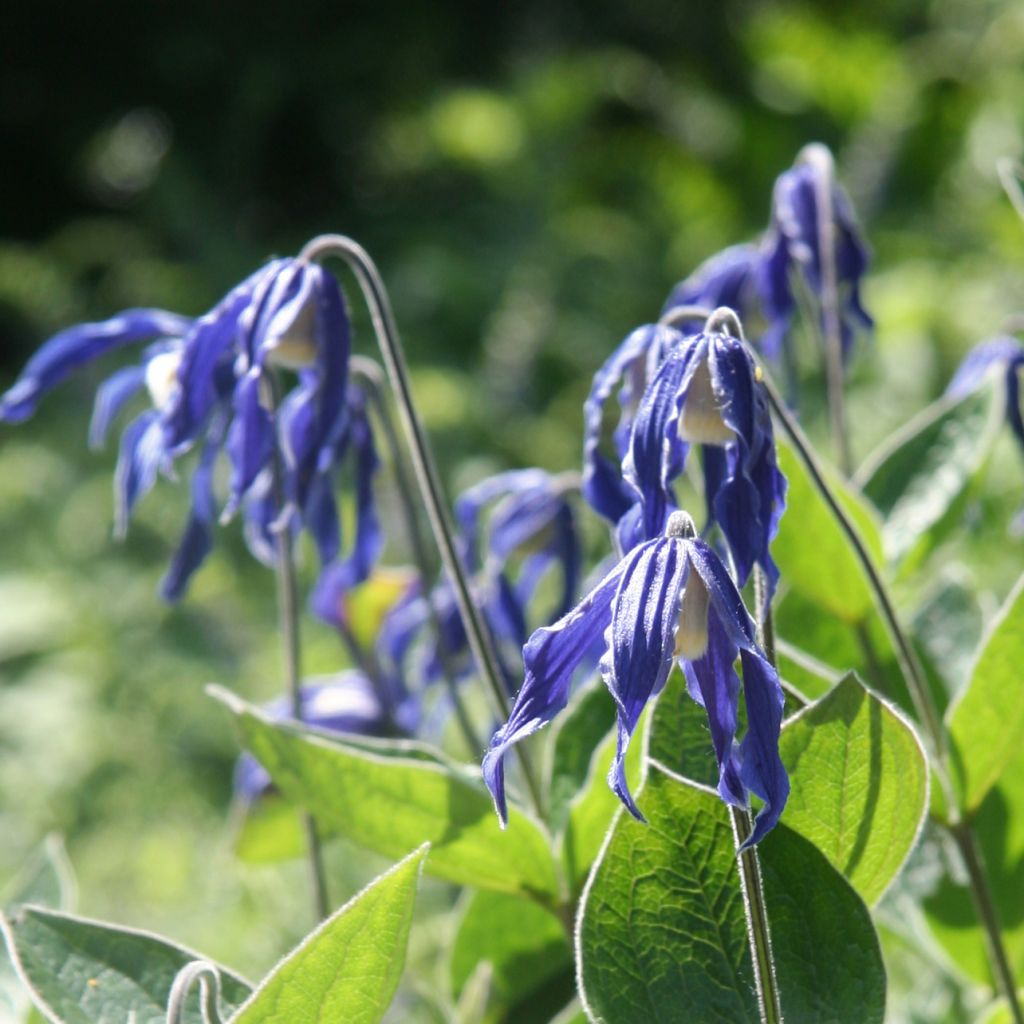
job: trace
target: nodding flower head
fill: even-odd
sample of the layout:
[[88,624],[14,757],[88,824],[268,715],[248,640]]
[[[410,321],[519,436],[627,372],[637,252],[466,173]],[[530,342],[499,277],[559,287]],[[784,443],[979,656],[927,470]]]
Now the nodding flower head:
[[[706,712],[720,773],[719,794],[728,804],[747,806],[750,792],[764,801],[749,842],[756,843],[775,825],[789,795],[789,781],[777,751],[784,699],[777,674],[755,641],[753,624],[731,579],[712,549],[697,537],[689,515],[676,511],[669,517],[663,534],[636,547],[572,610],[552,626],[536,630],[524,648],[525,678],[508,720],[493,736],[483,763],[483,774],[503,822],[507,816],[503,760],[510,747],[547,724],[567,704],[574,670],[591,647],[594,635],[604,635],[606,648],[599,668],[617,706],[617,750],[609,775],[610,786],[634,816],[643,820],[628,789],[623,766],[627,746],[647,702],[662,689],[676,660],[683,669],[691,696]],[[743,689],[748,726],[742,741],[736,742],[739,690]],[[733,666],[738,655],[742,670],[742,683]]]
[[861,304],[860,285],[869,264],[869,252],[858,228],[849,199],[835,179],[832,155],[822,144],[814,144],[804,149],[795,165],[778,177],[774,190],[771,223],[765,245],[764,259],[759,264],[757,285],[769,326],[760,344],[768,357],[777,358],[787,340],[797,303],[794,288],[794,275],[799,275],[812,295],[820,301],[825,284],[823,240],[830,239],[838,296],[843,357],[849,357],[856,328],[872,329],[873,321]]
[[[312,532],[325,562],[337,555],[338,519],[331,487],[334,469],[367,422],[348,383],[349,325],[338,281],[317,264],[297,259],[278,259],[264,265],[197,320],[152,308],[127,310],[104,322],[78,325],[57,334],[42,346],[0,401],[0,420],[19,423],[33,414],[40,399],[74,371],[118,348],[149,341],[138,365],[117,371],[99,387],[90,434],[92,443],[101,444],[115,418],[137,394],[147,392],[152,402],[123,431],[115,483],[117,532],[123,532],[135,502],[152,487],[159,472],[170,473],[177,458],[194,448],[201,450],[192,480],[192,512],[161,592],[170,600],[179,597],[210,549],[217,516],[213,488],[217,458],[226,451],[232,468],[225,516],[245,505],[249,523],[304,526]],[[283,365],[297,372],[297,384],[274,408],[269,370]],[[277,457],[282,465],[281,502],[268,481]],[[246,533],[258,555],[266,537],[252,527]]]
[[647,389],[637,411],[623,463],[623,476],[633,491],[635,504],[619,523],[619,542],[623,550],[660,535],[676,505],[673,484],[683,471],[691,445],[700,445],[709,525],[717,522],[725,539],[740,586],[745,584],[754,565],[761,564],[773,589],[779,574],[768,550],[785,506],[786,481],[777,465],[770,411],[751,355],[741,340],[714,328],[723,318],[717,313],[708,319],[709,331],[686,338],[669,355]]
[[[670,319],[677,326],[688,321],[703,322],[708,312],[720,307],[732,308],[745,321],[752,312],[757,299],[756,276],[761,254],[759,247],[751,242],[728,247],[708,259],[673,289],[662,310],[662,320]],[[702,308],[706,311],[703,315],[694,312],[693,316],[685,315],[685,307]]]
[[1020,375],[1024,365],[1024,344],[1014,337],[1002,336],[979,343],[966,356],[947,387],[946,394],[954,398],[961,398],[977,388],[988,375],[999,372],[1003,374],[1005,393],[1005,408],[1007,420],[1020,445],[1024,448],[1024,422],[1022,418],[1020,398]]

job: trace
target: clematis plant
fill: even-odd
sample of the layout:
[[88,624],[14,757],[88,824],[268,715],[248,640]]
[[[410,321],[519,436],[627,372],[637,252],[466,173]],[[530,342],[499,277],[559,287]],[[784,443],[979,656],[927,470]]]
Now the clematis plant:
[[[535,631],[524,649],[525,678],[507,722],[494,734],[483,762],[483,774],[502,822],[508,820],[503,761],[509,748],[547,724],[567,705],[573,672],[589,649],[594,635],[604,633],[606,648],[599,670],[617,705],[617,748],[607,781],[633,816],[643,820],[628,788],[623,765],[630,739],[647,702],[662,689],[676,660],[684,670],[690,694],[706,711],[719,771],[719,796],[732,806],[747,807],[751,792],[764,801],[747,844],[757,844],[778,820],[790,791],[788,778],[778,752],[783,696],[777,673],[755,641],[754,625],[733,582],[715,552],[696,536],[693,521],[684,511],[670,514],[663,536],[644,542],[628,553],[581,603],[552,626]],[[733,666],[739,656],[748,725],[743,741],[735,743],[740,680]]]

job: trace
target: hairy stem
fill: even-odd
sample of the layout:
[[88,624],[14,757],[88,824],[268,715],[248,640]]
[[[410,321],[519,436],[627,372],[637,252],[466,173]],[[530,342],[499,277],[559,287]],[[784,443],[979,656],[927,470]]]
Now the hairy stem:
[[[291,706],[291,715],[297,721],[302,721],[301,694],[301,642],[299,622],[299,605],[292,535],[290,523],[277,523],[276,538],[277,555],[275,566],[279,623],[283,646],[285,678]],[[302,819],[308,854],[314,902],[314,910],[318,921],[327,917],[329,909],[326,879],[320,841],[315,820],[309,812],[302,812]],[[283,462],[279,447],[275,445],[272,467],[275,505],[279,512],[285,508],[284,471]],[[266,376],[272,407],[275,411],[279,405],[279,384],[274,374],[269,372]]]
[[[491,632],[470,589],[468,578],[454,544],[453,531],[438,474],[413,397],[404,355],[385,286],[375,263],[358,243],[343,235],[324,235],[312,240],[301,252],[299,259],[320,260],[332,256],[342,259],[355,275],[368,306],[379,346],[397,403],[418,484],[442,561],[451,581],[472,653],[484,679],[496,717],[503,721],[509,717],[510,704],[504,687]],[[517,750],[530,801],[539,816],[542,812],[542,802],[537,779],[526,749],[520,746]]]
[[383,377],[378,364],[366,358],[353,356],[350,363],[354,375],[358,376],[373,405],[390,453],[392,469],[412,554],[423,585],[430,624],[437,641],[437,647],[445,683],[463,737],[471,752],[476,753],[483,750],[483,745],[468,714],[458,688],[452,656],[441,627],[436,595],[431,585],[435,572],[422,535],[414,497],[414,485],[409,478],[404,456],[383,392]]
[[782,1024],[783,1018],[774,964],[769,926],[756,847],[742,847],[753,831],[748,810],[730,806],[730,810],[745,908],[762,1024]]
[[826,146],[817,143],[806,146],[797,160],[817,167],[819,173],[814,176],[817,208],[818,247],[821,269],[821,291],[820,298],[825,343],[827,386],[833,438],[838,463],[845,477],[849,478],[852,473],[852,459],[845,406],[842,337],[839,303],[833,198],[835,172],[832,154]]

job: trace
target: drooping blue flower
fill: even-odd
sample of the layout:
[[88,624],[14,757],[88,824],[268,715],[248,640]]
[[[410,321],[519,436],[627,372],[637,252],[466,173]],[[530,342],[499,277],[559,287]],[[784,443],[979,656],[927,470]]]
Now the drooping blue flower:
[[1006,417],[1012,431],[1024,450],[1024,422],[1022,418],[1020,398],[1020,375],[1024,365],[1024,343],[1010,336],[1002,336],[979,343],[971,350],[961,363],[946,389],[947,397],[962,398],[976,389],[989,374],[1001,370],[1004,376]]
[[812,296],[820,301],[824,285],[821,234],[822,217],[831,214],[830,220],[838,296],[841,339],[844,358],[849,357],[856,328],[871,330],[874,321],[863,308],[860,296],[861,282],[869,264],[869,252],[856,223],[851,204],[842,187],[835,181],[832,156],[824,146],[816,144],[806,147],[797,163],[778,178],[774,188],[771,224],[765,244],[764,257],[758,265],[757,284],[769,326],[761,341],[761,348],[769,358],[778,358],[788,338],[797,301],[794,289],[794,276],[799,274]]
[[673,484],[683,471],[691,446],[700,445],[708,520],[718,525],[726,541],[739,585],[744,586],[755,564],[762,566],[773,591],[779,575],[769,549],[785,507],[786,481],[777,464],[771,416],[757,368],[744,342],[714,329],[683,339],[670,353],[645,392],[635,416],[622,470],[637,503],[620,521],[618,531],[622,551],[662,534],[668,517],[676,507]]
[[[730,577],[712,549],[696,537],[691,518],[678,511],[669,518],[664,534],[631,550],[580,604],[552,626],[535,631],[524,648],[525,677],[508,721],[495,733],[483,762],[483,774],[503,823],[507,818],[503,758],[511,746],[545,726],[568,702],[571,677],[596,636],[603,634],[607,644],[600,671],[617,705],[617,751],[607,780],[632,815],[644,820],[627,787],[623,758],[645,704],[662,689],[676,660],[683,666],[691,696],[706,712],[720,774],[719,793],[725,802],[744,808],[753,792],[763,801],[749,843],[757,843],[776,823],[788,797],[789,781],[778,751],[783,702],[779,677],[755,641],[753,624]],[[742,687],[747,713],[747,733],[736,743],[738,697]],[[742,684],[733,666],[738,655],[742,670]]]
[[[300,717],[303,724],[332,733],[382,737],[392,734],[393,725],[371,682],[358,670],[350,669],[333,676],[312,680],[300,688]],[[272,781],[268,773],[253,755],[244,752],[236,762],[233,784],[235,795],[250,805],[271,789]],[[281,697],[263,708],[274,719],[280,721],[292,720],[292,707],[289,699]]]
[[[204,316],[193,319],[158,310],[129,310],[101,323],[83,324],[61,332],[43,346],[0,402],[0,420],[19,422],[32,415],[40,398],[75,370],[119,347],[151,340],[138,366],[118,370],[98,389],[90,439],[101,444],[115,418],[139,392],[148,391],[152,404],[129,423],[122,434],[115,484],[117,530],[123,534],[134,504],[152,487],[159,473],[172,475],[177,458],[196,447],[201,448],[192,488],[193,503],[189,521],[161,590],[168,599],[177,599],[211,548],[217,502],[213,491],[217,458],[225,451],[232,467],[224,518],[245,507],[247,537],[255,554],[273,561],[273,530],[308,528],[326,564],[338,558],[339,525],[332,487],[339,463],[353,447],[364,543],[355,554],[364,570],[377,554],[369,481],[376,464],[362,397],[348,386],[349,324],[338,281],[316,263],[282,258],[265,265],[236,287]],[[270,370],[277,366],[296,372],[297,385],[275,404]],[[282,486],[271,486],[275,461],[280,460]]]
[[[595,374],[590,393],[584,404],[584,442],[582,494],[592,508],[612,523],[618,523],[635,502],[635,495],[622,476],[620,461],[625,457],[634,416],[643,392],[668,353],[683,340],[684,335],[675,328],[659,324],[642,326],[630,333]],[[620,413],[612,435],[614,457],[605,454],[601,449],[606,404],[617,388]]]
[[757,300],[756,277],[762,254],[760,247],[752,242],[730,246],[709,258],[672,290],[662,309],[663,319],[684,307],[702,308],[707,311],[703,316],[696,315],[691,319],[703,321],[709,312],[723,306],[734,310],[742,321],[746,321]]

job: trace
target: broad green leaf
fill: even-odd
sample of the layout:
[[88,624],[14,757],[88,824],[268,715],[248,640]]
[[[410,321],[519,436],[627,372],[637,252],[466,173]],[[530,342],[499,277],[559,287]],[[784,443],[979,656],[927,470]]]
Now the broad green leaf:
[[1001,412],[992,386],[987,386],[957,401],[941,399],[924,410],[873,454],[857,474],[866,495],[884,515],[883,538],[886,554],[893,562],[902,559],[947,513],[968,484],[982,462],[994,439]]
[[871,693],[850,673],[829,694],[783,724],[779,753],[790,775],[791,794],[783,815],[787,826],[812,841],[869,905],[875,903],[898,873],[915,842],[928,807],[928,767],[921,744],[905,719]]
[[338,740],[310,734],[285,723],[275,722],[227,691],[211,690],[234,714],[246,745],[267,770],[286,799],[309,810],[326,828],[384,856],[400,856],[411,847],[429,842],[432,848],[424,870],[440,878],[485,889],[535,895],[544,902],[556,898],[558,891],[554,860],[544,831],[531,819],[511,806],[507,830],[501,830],[487,790],[464,774],[442,763],[388,756]]
[[547,789],[548,819],[553,830],[558,833],[565,824],[570,803],[584,787],[595,750],[613,727],[615,719],[615,703],[603,681],[598,678],[580,689],[566,710],[556,721],[549,746],[550,754],[549,781]]
[[[1017,978],[1024,977],[1024,747],[1023,743],[1014,753],[999,783],[990,790],[972,817],[971,826],[981,851],[988,883],[1000,922],[1003,939],[1012,970]],[[969,890],[963,882],[965,870],[959,864],[949,867],[934,891],[924,899],[924,909],[929,928],[959,972],[980,983],[991,985],[992,979],[986,953],[986,942]],[[954,856],[948,841],[938,847],[948,856]]]
[[1006,601],[980,647],[969,682],[946,715],[953,744],[953,768],[959,785],[965,811],[969,813],[977,808],[993,785],[999,780],[1009,761],[1024,742],[1024,580],[1023,576]]
[[[71,1024],[121,1024],[131,1018],[139,1024],[165,1024],[168,998],[178,971],[202,957],[197,953],[150,934],[26,905],[0,921],[9,953],[21,979],[29,987],[34,1001],[49,1017]],[[228,1011],[243,1002],[252,986],[224,968],[219,968],[222,1002]],[[184,1024],[203,1024],[197,994],[192,995],[181,1018]]]
[[507,1011],[507,1018],[525,1024],[535,1021],[544,1024],[572,995],[573,958],[565,928],[553,915],[536,904],[517,897],[491,892],[473,893],[462,916],[451,952],[450,975],[453,994],[459,999],[478,965],[485,961],[492,966],[491,982],[494,997]]
[[841,675],[831,666],[821,661],[808,652],[784,639],[777,636],[775,650],[777,668],[784,683],[795,688],[810,701],[822,697],[838,682]]
[[718,770],[705,711],[690,697],[682,673],[673,671],[652,712],[648,752],[649,757],[690,780],[715,788],[718,783]]
[[[579,892],[596,857],[616,813],[623,805],[609,786],[607,778],[616,750],[616,738],[614,733],[606,738],[594,753],[586,785],[570,806],[568,824],[561,841],[562,857],[571,891],[574,895]],[[625,758],[625,773],[631,792],[636,793],[642,786],[652,711],[650,707],[641,715]]]
[[[856,623],[864,619],[875,605],[863,570],[841,526],[816,488],[799,457],[783,438],[778,438],[778,464],[788,479],[787,506],[771,549],[786,584],[800,591],[846,623]],[[882,560],[882,547],[878,524],[872,511],[858,495],[831,474],[828,483],[846,512],[850,516],[872,559],[879,565]],[[792,641],[801,646],[800,636],[793,636]]]
[[[650,823],[644,825],[621,813],[587,885],[576,934],[584,1002],[593,1020],[621,1024],[647,1020],[685,1024],[756,1024],[760,1021],[729,813],[716,794],[652,764],[638,804]],[[869,1024],[882,1021],[885,1001],[885,979],[877,937],[863,902],[809,841],[780,824],[758,847],[785,1020]]]
[[323,1021],[344,1021],[348,1024],[378,1024],[391,1002],[403,971],[417,885],[428,850],[426,843],[377,879],[324,922],[293,951],[265,978],[228,1024],[318,1024]]
[[[4,890],[0,905],[9,914],[22,904],[33,904],[60,910],[69,910],[74,902],[75,882],[61,839],[54,834],[46,838]],[[30,1007],[29,993],[18,977],[11,959],[6,956],[0,959],[0,1021],[22,1021]]]

